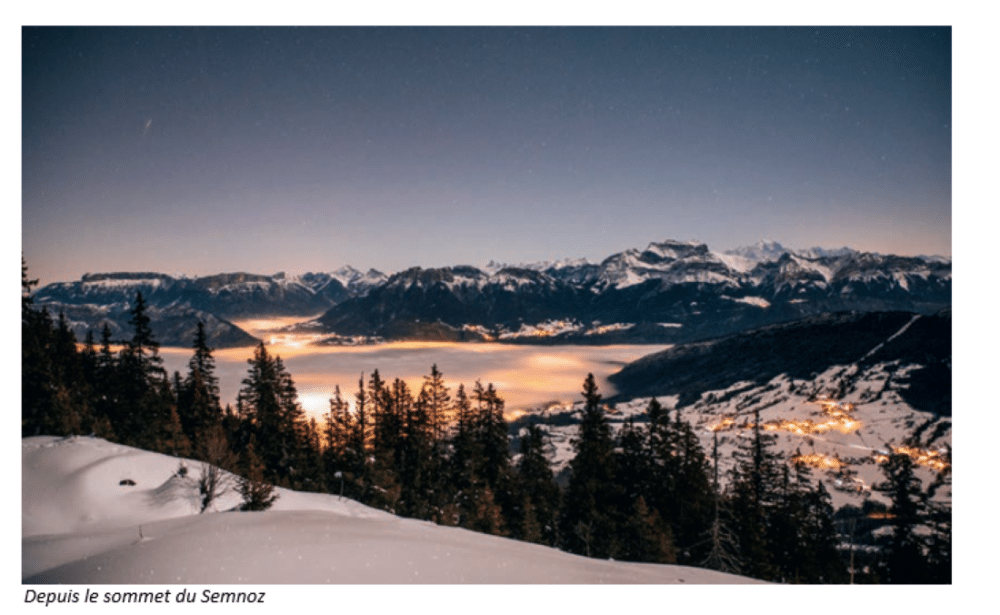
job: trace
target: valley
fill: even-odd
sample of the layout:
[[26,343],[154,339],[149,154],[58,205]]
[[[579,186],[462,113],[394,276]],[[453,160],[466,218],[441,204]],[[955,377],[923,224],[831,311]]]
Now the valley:
[[[551,402],[572,403],[579,399],[581,383],[588,372],[593,372],[603,391],[615,390],[606,378],[626,364],[652,352],[664,349],[662,345],[579,346],[575,345],[533,346],[495,343],[419,342],[393,342],[355,346],[334,346],[314,345],[317,335],[288,330],[300,319],[288,317],[235,321],[238,326],[265,342],[270,353],[280,356],[293,377],[304,409],[319,421],[329,409],[329,401],[335,386],[339,386],[345,399],[352,399],[360,376],[368,377],[376,368],[385,379],[401,378],[416,391],[434,364],[442,372],[449,387],[453,390],[461,383],[469,390],[478,378],[485,384],[493,383],[505,401],[508,417]],[[223,404],[234,403],[247,372],[247,361],[253,354],[252,348],[228,348],[214,351]],[[185,373],[191,356],[191,349],[170,347],[159,351],[169,372]]]

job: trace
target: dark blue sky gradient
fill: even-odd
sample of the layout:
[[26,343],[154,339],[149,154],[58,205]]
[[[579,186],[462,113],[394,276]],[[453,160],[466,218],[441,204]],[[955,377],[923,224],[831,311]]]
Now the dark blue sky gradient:
[[83,272],[152,270],[197,275],[226,271],[295,272],[331,270],[345,264],[391,272],[411,267],[602,256],[667,238],[703,240],[718,251],[771,238],[793,247],[827,246],[907,254],[951,254],[951,28],[267,28],[23,28],[23,248],[31,273],[45,282],[78,278]]

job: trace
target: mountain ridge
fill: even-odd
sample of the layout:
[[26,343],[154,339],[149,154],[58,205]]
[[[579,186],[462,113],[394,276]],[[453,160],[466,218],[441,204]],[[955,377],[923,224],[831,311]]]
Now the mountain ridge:
[[[414,267],[389,275],[373,270],[364,273],[348,265],[332,272],[295,275],[232,273],[190,278],[150,272],[86,274],[79,281],[48,284],[34,295],[38,305],[127,305],[140,290],[150,305],[165,309],[188,309],[212,314],[223,320],[270,317],[315,317],[307,326],[334,339],[370,340],[451,339],[458,341],[495,340],[516,343],[675,343],[713,337],[767,324],[843,310],[935,312],[951,304],[951,262],[937,257],[911,257],[859,252],[850,248],[791,250],[773,241],[719,253],[700,242],[667,240],[609,255],[598,264],[575,258],[518,265],[493,263],[483,268],[466,265],[430,268]],[[87,330],[81,320],[78,333]]]

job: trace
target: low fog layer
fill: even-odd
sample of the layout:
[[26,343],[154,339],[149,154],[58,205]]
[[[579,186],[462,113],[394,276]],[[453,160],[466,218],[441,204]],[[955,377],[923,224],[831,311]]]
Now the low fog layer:
[[[268,341],[268,353],[280,356],[294,380],[304,409],[319,419],[329,408],[328,400],[338,384],[345,399],[352,399],[362,373],[367,380],[376,368],[384,380],[403,379],[416,392],[434,364],[443,375],[452,392],[463,382],[469,391],[478,378],[485,384],[492,383],[504,399],[508,410],[536,407],[551,401],[579,401],[583,381],[588,373],[593,373],[604,395],[609,395],[614,389],[605,379],[624,364],[666,347],[645,345],[599,346],[526,346],[488,343],[403,342],[366,346],[312,346],[309,335],[267,335],[264,329],[250,331]],[[223,403],[234,403],[248,368],[247,360],[253,356],[253,348],[214,351]],[[170,372],[185,373],[192,353],[187,349],[165,348],[160,351]]]

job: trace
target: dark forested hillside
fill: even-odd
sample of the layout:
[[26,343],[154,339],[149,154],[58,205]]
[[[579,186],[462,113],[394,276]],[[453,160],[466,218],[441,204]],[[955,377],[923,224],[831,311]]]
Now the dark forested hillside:
[[900,365],[920,365],[919,371],[911,375],[907,401],[915,408],[941,414],[950,414],[951,311],[945,310],[931,315],[921,315],[905,312],[847,312],[811,317],[789,323],[768,326],[708,341],[680,345],[639,359],[609,378],[618,390],[617,398],[624,399],[656,395],[679,395],[679,405],[692,404],[704,390],[721,390],[741,381],[762,384],[782,373],[797,379],[807,378],[832,366],[896,361]]

